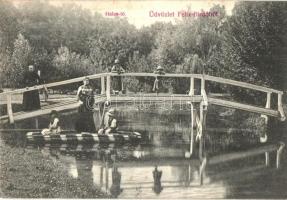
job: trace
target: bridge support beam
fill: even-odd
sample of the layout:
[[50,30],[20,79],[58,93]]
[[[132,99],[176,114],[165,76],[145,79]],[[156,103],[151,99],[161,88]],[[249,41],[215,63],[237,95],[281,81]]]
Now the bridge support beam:
[[105,93],[105,78],[103,75],[101,78],[101,94],[104,95]]
[[13,112],[12,105],[12,99],[11,94],[8,94],[7,97],[7,111],[9,119],[10,124],[13,124],[14,122]]
[[108,101],[110,101],[111,95],[111,77],[109,74],[106,79],[107,83],[106,84],[106,96]]
[[191,129],[190,136],[190,156],[191,156],[193,152],[194,136],[194,123],[195,119],[194,121],[195,116],[193,103],[191,101],[191,122],[190,131]]
[[202,160],[203,158],[204,142],[204,134],[206,126],[206,122],[207,108],[208,107],[204,106],[204,102],[201,102],[200,105],[200,120],[199,120],[201,125],[201,129],[198,131],[202,132],[199,134],[201,134],[199,138],[199,159]]
[[[262,118],[264,118],[265,124],[264,123],[265,128],[263,132],[264,133],[260,133],[260,137],[263,137],[263,135],[266,139],[266,141],[264,139],[261,141],[262,143],[266,142],[267,140],[267,135],[268,125],[269,117],[266,115],[261,115]],[[270,109],[271,107],[271,92],[267,92],[267,95],[266,104],[265,108]]]
[[194,89],[194,77],[191,77],[190,80],[190,84],[189,95],[192,96],[195,94]]
[[285,121],[286,119],[286,117],[283,109],[282,102],[282,95],[280,92],[278,95],[278,110],[281,116],[281,121]]

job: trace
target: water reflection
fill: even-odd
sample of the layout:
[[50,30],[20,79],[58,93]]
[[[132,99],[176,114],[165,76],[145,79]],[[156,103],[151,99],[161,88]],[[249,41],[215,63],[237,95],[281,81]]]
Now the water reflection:
[[153,190],[156,194],[160,194],[163,189],[162,185],[161,184],[162,171],[159,171],[157,167],[158,166],[156,166],[153,172],[153,176],[154,182]]
[[[116,147],[112,145],[103,147],[104,146],[94,145],[89,148],[90,149],[76,146],[60,145],[59,147],[46,145],[40,148],[45,149],[53,156],[56,149],[59,152],[58,157],[62,163],[64,163],[68,171],[73,177],[86,184],[101,188],[104,191],[114,197],[125,198],[129,197],[133,194],[140,198],[158,196],[180,188],[186,188],[185,195],[190,187],[200,187],[199,174],[200,162],[193,160],[189,160],[185,159],[182,152],[177,149],[169,149],[168,152],[160,154],[156,151],[156,155],[152,155],[151,147],[132,146]],[[134,157],[133,151],[145,152],[142,157]],[[192,188],[189,195],[195,195]]]
[[[272,168],[266,168],[264,154],[253,157],[226,163],[207,164],[206,168],[203,167],[202,162],[194,158],[190,159],[185,159],[185,153],[189,148],[188,141],[190,132],[188,115],[184,114],[166,115],[162,116],[137,112],[123,113],[119,120],[120,126],[123,130],[129,130],[141,132],[151,142],[147,144],[118,146],[114,144],[107,145],[93,144],[78,144],[72,145],[62,144],[58,145],[50,144],[24,144],[23,133],[15,133],[16,138],[10,133],[5,136],[7,143],[17,147],[23,147],[38,150],[63,163],[70,175],[88,187],[96,187],[116,198],[223,198],[228,197],[235,198],[252,197],[259,198],[264,194],[268,197],[287,197],[284,187],[287,175],[286,166],[283,162],[283,169],[276,171]],[[255,138],[250,138],[248,145],[246,137],[243,141],[238,134],[223,134],[219,131],[212,134],[206,133],[206,155],[212,155],[232,151],[236,151],[250,147],[256,148]],[[16,128],[41,128],[46,126],[48,119],[44,116],[38,119],[37,123],[32,119],[16,124]],[[77,118],[73,115],[62,115],[62,120],[65,125],[64,129],[72,129]],[[221,127],[219,119],[215,119],[207,125]]]
[[[258,183],[253,181],[267,177],[270,172],[275,173],[274,169],[270,168],[266,168],[264,153],[254,157],[246,157],[245,159],[231,162],[220,162],[221,156],[216,160],[211,159],[207,168],[203,168],[203,162],[193,159],[191,160],[184,157],[184,153],[185,148],[169,148],[168,152],[164,146],[154,151],[154,147],[138,145],[139,146],[121,146],[109,145],[103,146],[95,144],[90,146],[78,145],[72,146],[66,145],[52,146],[46,145],[38,148],[46,149],[52,156],[58,155],[58,159],[64,164],[71,175],[84,184],[91,185],[98,188],[115,198],[208,198],[217,198],[234,197],[235,194],[242,195],[242,191],[248,191],[254,187],[248,182],[255,184],[258,191]],[[228,153],[226,156],[222,155],[222,157],[228,157]],[[141,152],[139,157],[137,152]],[[241,154],[246,156],[246,153]]]

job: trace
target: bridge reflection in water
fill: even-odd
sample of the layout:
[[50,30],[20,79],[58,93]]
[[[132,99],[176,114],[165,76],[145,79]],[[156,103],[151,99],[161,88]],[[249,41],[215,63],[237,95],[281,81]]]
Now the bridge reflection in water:
[[[45,145],[40,147],[44,153],[48,151],[52,155],[57,157],[66,167],[70,174],[84,184],[101,188],[101,190],[115,197],[124,198],[151,198],[159,196],[161,198],[178,198],[182,197],[187,198],[222,198],[226,197],[229,189],[229,181],[239,180],[247,176],[251,178],[264,175],[266,172],[274,169],[274,164],[270,164],[269,154],[275,152],[279,159],[284,144],[280,143],[277,145],[267,145],[240,152],[222,154],[201,160],[195,159],[188,159],[184,157],[185,148],[178,148],[160,147],[156,148],[147,146],[124,146],[118,147],[114,145],[102,146],[97,144],[88,146],[78,145],[72,146],[63,144],[58,146]],[[241,167],[238,167],[238,163],[244,163]],[[225,163],[230,162],[230,165]]]
[[[263,193],[271,198],[281,198],[286,194],[284,180],[286,181],[286,162],[282,166],[282,170],[276,170],[276,156],[280,157],[282,147],[280,143],[275,145],[259,145],[258,137],[254,137],[252,132],[242,136],[241,130],[232,129],[232,123],[223,121],[219,118],[214,118],[212,112],[216,109],[211,109],[210,119],[207,115],[206,144],[203,154],[204,156],[200,161],[196,154],[190,158],[184,157],[189,149],[190,115],[184,111],[180,114],[156,113],[141,112],[137,111],[119,114],[119,123],[126,129],[141,132],[145,136],[152,135],[149,142],[136,146],[128,145],[124,146],[110,145],[88,144],[69,145],[65,144],[60,145],[50,144],[27,144],[26,148],[40,149],[44,153],[50,154],[52,158],[57,158],[69,172],[71,176],[87,187],[99,187],[105,192],[119,198],[215,198],[232,197],[236,198],[251,197],[255,198],[264,197]],[[73,129],[74,114],[62,113],[61,117],[66,129]],[[36,128],[26,120],[17,123],[17,128]],[[24,142],[23,134],[19,133],[17,138],[11,138],[9,142]],[[39,119],[39,125],[43,126],[49,122],[48,115]],[[154,175],[156,165],[162,176]],[[265,186],[271,189],[262,190]],[[116,178],[120,174],[121,179]],[[7,133],[8,137],[13,134]],[[158,176],[159,180],[154,179]],[[226,128],[218,128],[224,126]]]

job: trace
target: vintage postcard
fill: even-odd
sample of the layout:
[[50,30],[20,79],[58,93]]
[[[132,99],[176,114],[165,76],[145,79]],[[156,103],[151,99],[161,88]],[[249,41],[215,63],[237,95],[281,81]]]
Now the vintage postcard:
[[287,198],[287,155],[285,145],[287,141],[287,124],[286,120],[287,104],[287,1],[182,0],[0,0],[0,198],[38,198],[93,199],[97,198],[142,199],[283,199]]

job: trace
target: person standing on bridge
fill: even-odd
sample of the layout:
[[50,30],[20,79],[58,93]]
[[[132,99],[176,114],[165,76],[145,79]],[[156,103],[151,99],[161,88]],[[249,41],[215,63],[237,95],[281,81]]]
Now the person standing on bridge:
[[[25,111],[29,111],[36,110],[41,108],[40,103],[40,99],[38,90],[31,90],[33,91],[28,91],[23,93],[23,110]],[[35,69],[33,65],[29,65],[28,70],[24,75],[24,80],[23,80],[25,87],[31,87],[40,84],[41,82],[40,78]]]
[[[115,94],[119,94],[119,92],[123,92],[123,90],[122,77],[120,76],[114,76],[112,79],[112,85],[113,93]],[[125,71],[121,65],[120,64],[119,59],[116,59],[113,66],[111,70],[112,74],[113,73],[121,74],[126,72]]]
[[[200,55],[200,51],[198,47],[193,49],[194,51],[194,53],[192,59],[192,63],[190,71],[191,74],[203,74],[204,72],[204,68],[202,60],[199,56]],[[194,86],[195,89],[194,94],[198,95],[199,93],[200,95],[200,90],[201,80],[199,79],[195,79]]]
[[78,111],[81,112],[87,112],[92,110],[93,109],[94,99],[94,91],[90,84],[89,79],[87,76],[83,81],[83,85],[82,85],[78,88],[77,95],[77,100],[80,101],[81,104]]
[[[153,87],[152,91],[157,93],[158,94],[160,92],[164,91],[164,87],[163,85],[162,78],[159,76],[160,77],[156,76],[155,79],[153,86]],[[154,72],[156,74],[161,75],[165,75],[165,72],[163,67],[159,65]]]
[[78,88],[77,95],[77,99],[80,103],[78,110],[79,117],[78,117],[75,128],[77,132],[95,132],[95,126],[93,116],[94,96],[94,90],[90,84],[89,79],[87,76],[83,81],[83,85],[82,85]]

